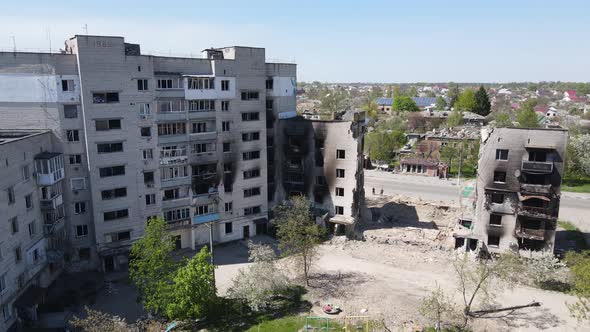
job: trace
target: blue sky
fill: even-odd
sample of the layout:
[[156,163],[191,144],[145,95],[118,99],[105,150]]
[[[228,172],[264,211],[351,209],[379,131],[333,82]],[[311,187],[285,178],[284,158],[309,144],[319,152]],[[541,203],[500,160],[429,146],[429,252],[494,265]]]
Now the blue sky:
[[141,43],[142,50],[180,55],[198,53],[202,48],[236,45],[266,47],[268,58],[297,62],[299,80],[333,82],[500,82],[554,80],[590,82],[590,0],[555,1],[501,0],[477,1],[450,0],[394,1],[309,1],[305,0],[273,1],[194,0],[190,1],[127,1],[123,0],[81,1],[5,1],[0,3],[0,49],[11,49],[14,35],[18,49],[49,49],[49,34],[53,48],[62,47],[64,39],[83,32],[83,26],[87,24],[89,34],[119,35],[125,37],[128,42]]

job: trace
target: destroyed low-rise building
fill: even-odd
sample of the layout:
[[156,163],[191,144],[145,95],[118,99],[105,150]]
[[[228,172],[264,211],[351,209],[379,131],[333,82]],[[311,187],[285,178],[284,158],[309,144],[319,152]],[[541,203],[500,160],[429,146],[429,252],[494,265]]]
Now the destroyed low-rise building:
[[514,250],[553,251],[561,192],[560,188],[563,175],[568,131],[563,129],[485,128],[482,133],[474,202],[474,222],[461,221],[471,230],[455,232],[456,247],[480,248],[492,254],[510,249]]

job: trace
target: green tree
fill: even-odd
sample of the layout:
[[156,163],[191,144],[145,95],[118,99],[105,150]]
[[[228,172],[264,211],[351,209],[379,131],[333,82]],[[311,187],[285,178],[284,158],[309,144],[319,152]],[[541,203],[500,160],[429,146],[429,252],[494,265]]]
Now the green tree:
[[345,111],[348,109],[348,105],[347,101],[348,97],[348,93],[343,89],[339,88],[336,88],[332,90],[324,90],[320,99],[320,108],[323,113],[333,114],[337,112]]
[[423,299],[418,311],[425,317],[434,322],[434,327],[437,332],[443,331],[443,324],[446,322],[453,321],[458,315],[456,307],[453,302],[452,298],[445,294],[438,284],[435,289],[428,296]]
[[366,143],[369,153],[371,159],[379,163],[391,163],[393,160],[395,155],[395,151],[402,147],[406,143],[407,139],[404,132],[401,130],[374,130],[368,134],[367,133]]
[[315,223],[311,214],[310,206],[310,202],[307,197],[303,196],[298,197],[293,197],[287,202],[276,209],[276,219],[277,235],[279,242],[279,248],[283,251],[283,255],[292,257],[297,267],[303,276],[306,284],[309,286],[309,273],[312,266],[317,255],[317,247],[325,231]]
[[495,117],[496,127],[511,127],[513,126],[512,121],[510,117],[507,113],[505,113],[501,112],[503,113],[498,113]]
[[537,113],[532,109],[528,107],[520,110],[517,115],[517,122],[519,123],[519,127],[524,128],[535,128],[539,127],[539,119]]
[[406,96],[411,97],[416,97],[417,95],[417,90],[415,86],[411,86],[405,93]]
[[436,103],[435,106],[437,110],[445,110],[447,106],[447,102],[446,101],[442,96],[438,96],[436,99]]
[[[572,137],[571,137],[568,143],[569,147],[568,152],[571,152],[571,159],[576,165],[579,174],[582,174],[586,176],[590,176],[590,134],[584,134]],[[568,159],[570,156],[568,153]]]
[[539,104],[539,100],[535,98],[531,98],[533,99],[528,99],[524,101],[520,109],[523,110],[529,110],[534,111],[534,108]]
[[179,268],[174,277],[172,290],[170,295],[173,300],[169,302],[166,308],[166,316],[170,319],[178,319],[185,320],[191,318],[200,318],[206,316],[214,306],[216,298],[216,293],[214,277],[214,267],[210,262],[210,255],[207,247],[203,247],[197,254],[187,261],[185,265]]
[[449,102],[448,106],[452,108],[453,108],[461,93],[460,92],[458,84],[456,84],[452,82],[450,82],[449,85],[448,98],[449,96]]
[[416,104],[411,97],[405,96],[397,96],[399,97],[395,97],[393,102],[392,109],[396,111],[409,112],[416,112],[420,111],[420,109]]
[[489,99],[488,94],[484,87],[480,86],[479,90],[476,92],[475,97],[476,102],[475,104],[475,108],[473,109],[474,113],[484,116],[486,116],[490,113],[491,109],[491,103]]
[[378,110],[378,106],[375,100],[373,99],[367,98],[363,104],[362,109],[366,112],[369,117],[375,118],[377,115]]
[[149,311],[160,314],[164,313],[167,305],[170,301],[170,293],[172,289],[172,283],[177,265],[171,257],[171,254],[175,247],[172,237],[166,230],[166,222],[161,218],[153,218],[148,221],[145,231],[145,235],[134,243],[131,249],[129,268],[130,278],[134,283],[138,290],[144,307]]
[[456,109],[452,111],[447,119],[447,126],[450,127],[455,127],[463,125],[463,117],[462,112],[458,111]]
[[454,109],[464,111],[473,112],[476,107],[477,102],[476,101],[475,92],[471,89],[467,89],[462,93],[460,94],[457,100],[454,105]]

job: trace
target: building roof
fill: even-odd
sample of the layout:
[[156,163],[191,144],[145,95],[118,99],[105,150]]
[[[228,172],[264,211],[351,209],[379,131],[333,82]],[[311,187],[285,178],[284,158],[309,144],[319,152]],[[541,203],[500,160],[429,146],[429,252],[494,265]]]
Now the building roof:
[[49,152],[45,151],[36,155],[35,158],[37,160],[45,160],[53,158],[57,156],[61,155],[61,153],[53,152]]

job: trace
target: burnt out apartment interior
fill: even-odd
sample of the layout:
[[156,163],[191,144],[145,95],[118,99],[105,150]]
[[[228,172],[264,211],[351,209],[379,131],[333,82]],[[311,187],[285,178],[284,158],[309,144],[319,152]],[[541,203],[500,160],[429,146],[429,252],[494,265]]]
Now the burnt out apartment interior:
[[[269,165],[269,187],[275,187],[274,199],[278,202],[293,196],[304,195],[311,200],[314,214],[319,222],[324,223],[333,234],[349,234],[353,229],[356,221],[360,215],[360,203],[364,198],[362,161],[365,123],[364,113],[355,114],[349,122],[340,118],[333,120],[312,120],[296,117],[280,120],[278,124],[277,136],[273,137],[273,146],[280,147],[278,154],[270,157],[271,149],[269,148],[269,163],[273,160],[272,169]],[[281,166],[274,168],[274,163]]]
[[475,211],[475,221],[470,234],[464,237],[456,235],[456,247],[464,247],[468,250],[473,250],[477,247],[482,248],[491,253],[498,252],[508,249],[515,250],[553,251],[554,247],[557,218],[559,214],[560,192],[564,166],[564,160],[568,131],[561,129],[496,128],[483,130],[476,186]]

